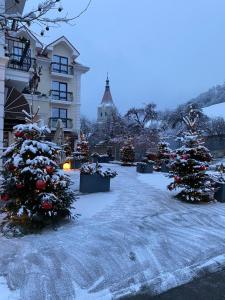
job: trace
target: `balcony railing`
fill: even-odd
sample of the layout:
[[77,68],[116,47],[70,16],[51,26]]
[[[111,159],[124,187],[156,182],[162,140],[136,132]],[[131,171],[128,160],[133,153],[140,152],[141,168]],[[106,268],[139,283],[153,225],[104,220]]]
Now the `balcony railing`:
[[50,118],[50,125],[49,123],[50,127],[51,128],[55,129],[57,125],[57,121],[60,119],[61,119],[65,129],[72,129],[73,127],[73,123],[72,119],[64,118]]
[[69,75],[73,75],[74,73],[74,71],[73,66],[66,64],[59,63],[55,62],[52,62],[51,65],[51,72],[59,73],[63,75],[64,74]]
[[71,92],[67,92],[59,90],[50,90],[50,96],[53,100],[64,101],[70,101],[70,103],[73,99],[73,93]]
[[30,45],[29,41],[23,41],[19,39],[14,38],[6,38],[7,56],[8,54],[9,59],[8,68],[14,69],[22,71],[28,72],[32,66],[33,60],[31,57],[31,52]]

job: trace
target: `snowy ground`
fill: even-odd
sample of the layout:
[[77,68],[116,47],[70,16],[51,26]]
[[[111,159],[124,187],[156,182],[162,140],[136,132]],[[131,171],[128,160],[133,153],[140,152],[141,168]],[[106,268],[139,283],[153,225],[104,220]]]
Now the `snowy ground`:
[[[110,193],[90,195],[81,195],[76,205],[76,212],[82,214],[78,221],[63,225],[58,231],[47,231],[39,235],[28,236],[18,239],[7,239],[0,236],[0,299],[9,300],[74,300],[102,300],[117,299],[123,295],[131,293],[147,287],[152,294],[156,294],[191,280],[207,271],[213,272],[225,266],[225,204],[217,203],[200,205],[186,204],[175,200],[165,187],[169,179],[160,173],[150,174],[137,174],[134,167],[129,168],[112,165],[119,175],[112,182],[112,189]],[[78,172],[71,172],[71,176],[75,182],[74,186],[78,188]]]

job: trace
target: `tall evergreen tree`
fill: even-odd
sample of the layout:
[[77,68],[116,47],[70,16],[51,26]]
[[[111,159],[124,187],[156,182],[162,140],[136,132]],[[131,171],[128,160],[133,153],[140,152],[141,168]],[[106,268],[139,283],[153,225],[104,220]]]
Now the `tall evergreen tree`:
[[204,142],[201,136],[201,132],[198,130],[199,112],[190,105],[188,114],[183,119],[186,126],[186,130],[179,139],[183,145],[175,151],[175,158],[171,165],[172,173],[171,177],[175,180],[168,186],[169,190],[180,188],[181,190],[177,196],[183,200],[195,202],[203,201],[207,202],[214,199],[214,194],[215,190],[213,181],[209,175],[206,172],[211,161],[212,157],[209,150],[204,146]]
[[4,181],[1,190],[1,200],[5,202],[4,210],[10,223],[32,228],[37,227],[44,227],[45,225],[64,217],[69,217],[71,205],[74,199],[74,195],[69,188],[70,182],[70,178],[61,171],[57,164],[58,151],[60,151],[60,147],[53,143],[45,140],[45,135],[51,132],[46,126],[40,126],[36,123],[32,123],[33,117],[27,114],[28,118],[28,124],[18,125],[14,127],[15,137],[15,142],[2,154],[5,161],[3,173]]

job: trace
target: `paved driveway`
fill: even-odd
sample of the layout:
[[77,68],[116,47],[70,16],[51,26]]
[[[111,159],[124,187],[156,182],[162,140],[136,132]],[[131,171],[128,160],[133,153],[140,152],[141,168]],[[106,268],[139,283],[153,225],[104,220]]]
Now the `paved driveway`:
[[[218,270],[225,264],[225,204],[189,205],[175,200],[165,189],[160,187],[160,182],[164,183],[163,175],[155,174],[149,175],[149,182],[140,180],[142,175],[137,175],[134,168],[114,166],[120,175],[112,180],[112,192],[80,197],[77,206],[85,212],[83,216],[78,221],[63,225],[56,231],[46,231],[39,235],[26,236],[20,239],[7,239],[1,236],[0,247],[0,274],[6,276],[8,286],[17,291],[14,299],[33,300],[100,300],[117,299],[126,294],[130,294],[142,289],[148,289],[149,294],[154,295],[191,280],[196,276],[200,276],[209,270],[213,271]],[[77,187],[78,173],[70,173]],[[151,185],[157,178],[159,182],[158,187]],[[93,204],[100,202],[101,206],[97,207]],[[102,202],[108,203],[102,206]],[[86,206],[84,211],[83,202]]]

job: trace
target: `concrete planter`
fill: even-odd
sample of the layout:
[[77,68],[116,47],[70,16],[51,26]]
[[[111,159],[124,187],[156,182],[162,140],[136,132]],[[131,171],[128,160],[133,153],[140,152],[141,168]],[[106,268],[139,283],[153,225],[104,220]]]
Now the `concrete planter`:
[[215,199],[220,202],[225,202],[225,183],[220,182],[216,182],[216,186],[217,190],[215,193]]
[[170,170],[167,164],[165,163],[164,162],[161,166],[161,167],[160,171],[164,173],[169,173]]
[[145,173],[145,174],[149,173],[153,173],[153,163],[137,163],[137,167],[136,169],[138,173]]
[[82,164],[82,161],[81,160],[73,159],[71,161],[71,168],[74,169],[80,169]]
[[94,163],[98,163],[96,162],[101,163],[109,163],[110,161],[110,157],[108,156],[95,156],[92,158]]
[[110,178],[108,177],[103,177],[98,174],[89,175],[85,174],[81,174],[80,177],[80,192],[83,193],[92,193],[105,192],[109,192],[110,190]]

